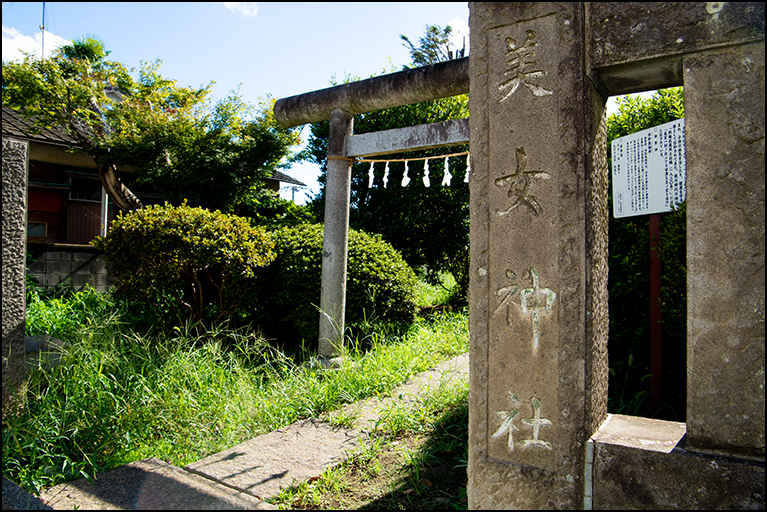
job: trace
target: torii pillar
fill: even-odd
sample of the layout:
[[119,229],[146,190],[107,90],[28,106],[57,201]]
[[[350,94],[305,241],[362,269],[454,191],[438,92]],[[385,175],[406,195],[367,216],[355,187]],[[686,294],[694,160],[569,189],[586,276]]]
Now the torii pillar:
[[344,327],[348,245],[349,215],[351,179],[351,162],[346,156],[346,143],[353,130],[353,116],[344,110],[337,108],[331,111],[329,125],[329,143],[327,169],[325,214],[323,248],[318,354],[325,358],[338,358],[342,353]]
[[329,149],[327,169],[325,225],[323,247],[322,278],[318,352],[333,367],[341,363],[337,358],[342,353],[344,326],[351,170],[347,147],[353,133],[353,115],[463,94],[469,91],[468,58],[455,60],[398,72],[278,100],[275,104],[274,110],[276,121],[286,128],[330,119]]

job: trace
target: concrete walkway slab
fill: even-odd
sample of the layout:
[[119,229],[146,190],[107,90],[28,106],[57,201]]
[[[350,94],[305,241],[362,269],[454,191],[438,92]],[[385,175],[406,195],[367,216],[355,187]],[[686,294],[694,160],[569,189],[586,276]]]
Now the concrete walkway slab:
[[184,469],[264,499],[276,496],[283,489],[321,475],[323,471],[342,462],[357,445],[374,427],[380,413],[394,403],[410,403],[433,387],[453,379],[468,379],[468,353],[442,363],[436,367],[416,375],[406,383],[393,391],[390,397],[382,399],[374,398],[346,406],[341,410],[356,415],[355,428],[334,427],[324,420],[329,414],[319,419],[310,419],[294,423],[285,428],[258,437],[189,465]]
[[255,497],[188,472],[152,457],[128,464],[97,475],[95,485],[91,484],[84,478],[56,486],[43,492],[40,497],[43,502],[55,510],[71,510],[75,508],[87,510],[227,510],[272,509],[276,508]]
[[283,489],[320,475],[326,469],[336,465],[346,459],[348,452],[354,450],[362,433],[357,430],[335,427],[328,423],[317,419],[309,419],[292,424],[285,428],[258,437],[189,465],[185,469],[210,479],[263,498],[274,497]]
[[2,478],[2,510],[52,510],[51,507],[45,504],[38,498],[28,493],[19,486],[4,476]]

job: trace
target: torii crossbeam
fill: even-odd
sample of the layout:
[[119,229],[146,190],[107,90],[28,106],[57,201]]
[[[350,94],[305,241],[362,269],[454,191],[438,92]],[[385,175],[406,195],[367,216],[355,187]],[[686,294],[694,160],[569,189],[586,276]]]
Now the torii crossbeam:
[[[289,127],[330,119],[322,273],[318,351],[321,358],[328,360],[340,356],[343,342],[345,307],[351,173],[352,157],[374,155],[468,143],[469,134],[467,119],[358,136],[353,136],[353,115],[469,93],[469,58],[459,59],[407,70],[278,100],[274,108],[275,118],[282,126]],[[336,358],[332,364],[337,365],[341,362]]]

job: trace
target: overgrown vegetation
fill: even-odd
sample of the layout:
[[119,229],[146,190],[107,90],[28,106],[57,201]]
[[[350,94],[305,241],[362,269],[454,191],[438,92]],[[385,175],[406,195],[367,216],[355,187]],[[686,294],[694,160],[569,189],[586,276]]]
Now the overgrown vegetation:
[[[417,180],[407,189],[367,189],[368,168],[353,168],[352,222],[385,236],[350,231],[347,295],[347,353],[350,363],[337,372],[312,371],[312,348],[301,341],[317,339],[322,252],[322,226],[306,224],[309,214],[249,185],[235,205],[248,219],[188,207],[152,206],[116,220],[106,238],[98,241],[122,279],[120,291],[103,295],[89,288],[46,297],[34,285],[28,289],[27,334],[48,334],[68,341],[60,367],[38,363],[17,405],[3,409],[3,473],[32,491],[151,456],[182,466],[305,417],[314,417],[363,398],[387,392],[414,374],[469,349],[466,310],[457,308],[465,299],[468,282],[468,187],[426,187]],[[459,385],[424,396],[414,409],[391,408],[382,417],[370,442],[353,458],[316,481],[287,490],[274,502],[296,508],[465,507],[467,388]],[[684,420],[686,318],[685,217],[683,206],[664,216],[663,229],[664,399],[668,407],[661,411],[648,411],[649,320],[638,304],[648,304],[647,217],[610,221],[610,411]],[[608,123],[609,140],[683,116],[682,90],[662,91],[648,103],[627,99]],[[453,118],[467,110],[464,97],[361,116],[356,121],[361,132]],[[316,125],[312,150],[323,156],[323,125]],[[450,170],[457,179],[465,173],[465,161],[450,161]],[[400,182],[406,166],[391,165],[389,180]],[[280,343],[271,343],[251,326],[253,320]],[[383,238],[401,246],[404,258]],[[373,175],[378,181],[385,171],[376,167]],[[420,282],[406,260],[421,271]]]
[[[304,225],[281,228],[273,232],[276,256],[275,262],[264,270],[264,283],[259,296],[264,307],[259,320],[269,336],[278,338],[283,346],[295,346],[302,340],[316,340],[318,336],[318,325],[322,267],[323,225]],[[350,229],[348,241],[348,268],[346,294],[346,323],[351,324],[370,321],[402,323],[410,323],[415,313],[415,298],[416,276],[397,251],[380,237]]]
[[97,238],[91,243],[104,252],[111,265],[111,272],[118,277],[118,292],[130,299],[146,303],[154,308],[158,317],[168,316],[174,320],[178,318],[194,323],[205,321],[219,323],[241,310],[245,299],[256,284],[259,269],[274,260],[273,242],[264,229],[253,227],[245,218],[200,208],[192,208],[184,204],[176,208],[167,204],[147,207],[115,218],[106,236]]
[[389,391],[412,375],[469,349],[466,312],[444,312],[429,319],[415,318],[409,323],[380,329],[363,337],[348,338],[346,345],[351,363],[340,371],[325,372],[312,370],[311,353],[305,352],[289,358],[253,331],[215,328],[199,331],[194,324],[179,325],[166,332],[133,330],[131,303],[87,289],[51,301],[33,300],[28,311],[28,334],[51,334],[66,337],[63,364],[54,368],[43,364],[31,371],[21,407],[3,409],[3,474],[32,492],[153,455],[179,467],[303,418],[312,417],[354,401]]

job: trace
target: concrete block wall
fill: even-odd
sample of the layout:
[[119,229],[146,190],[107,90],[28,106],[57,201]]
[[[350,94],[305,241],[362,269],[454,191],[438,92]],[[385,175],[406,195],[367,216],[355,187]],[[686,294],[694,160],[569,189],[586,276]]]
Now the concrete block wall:
[[70,283],[76,289],[88,284],[98,291],[105,292],[111,287],[115,280],[108,272],[108,266],[103,254],[91,246],[60,244],[29,244],[27,250],[33,260],[27,264],[27,275],[36,279],[38,284],[47,288],[63,283]]

